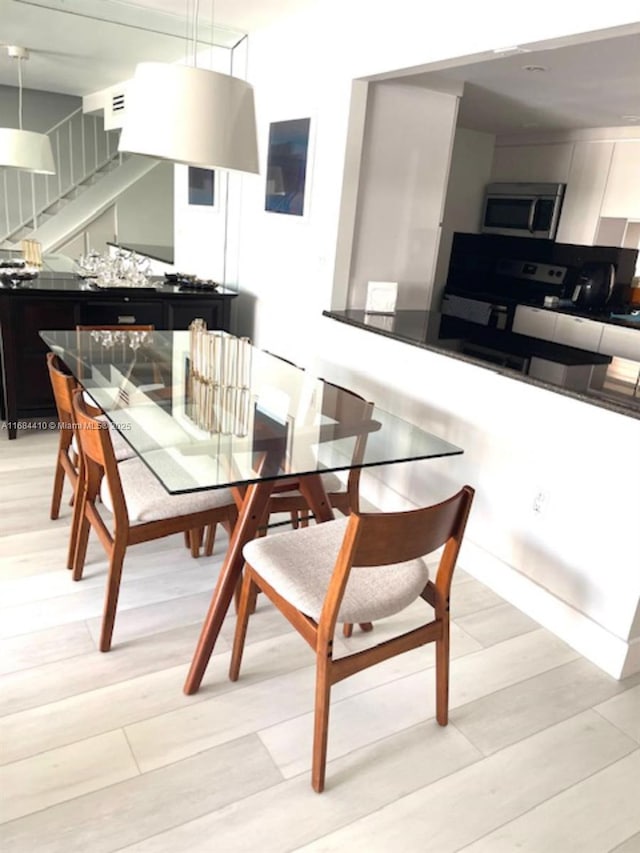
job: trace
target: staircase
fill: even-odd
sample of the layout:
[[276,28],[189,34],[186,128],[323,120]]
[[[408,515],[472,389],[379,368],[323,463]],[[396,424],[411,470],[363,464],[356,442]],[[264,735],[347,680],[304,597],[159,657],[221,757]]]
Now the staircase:
[[117,131],[104,131],[102,117],[95,115],[85,115],[78,109],[49,130],[56,166],[56,174],[52,176],[40,175],[7,169],[0,170],[0,183],[2,197],[0,204],[0,247],[9,247],[27,238],[39,241],[44,252],[54,251],[82,230],[116,200],[118,196],[157,165],[157,160],[131,155],[120,155],[117,150]]

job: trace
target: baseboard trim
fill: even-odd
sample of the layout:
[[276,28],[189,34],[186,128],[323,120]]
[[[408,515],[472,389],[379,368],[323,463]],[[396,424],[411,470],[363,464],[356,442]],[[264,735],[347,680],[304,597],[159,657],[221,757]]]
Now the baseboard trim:
[[549,630],[601,669],[616,679],[621,679],[640,671],[640,639],[628,642],[616,636],[581,612],[556,597],[547,590],[466,538],[460,553],[459,564],[464,570],[490,588],[500,596]]

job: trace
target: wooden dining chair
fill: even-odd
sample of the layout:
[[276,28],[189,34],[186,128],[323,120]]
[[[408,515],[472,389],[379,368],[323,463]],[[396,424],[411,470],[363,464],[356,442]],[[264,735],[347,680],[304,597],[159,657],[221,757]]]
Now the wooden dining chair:
[[[74,491],[77,477],[78,459],[78,448],[75,433],[72,397],[79,385],[64,363],[57,354],[50,352],[46,355],[47,366],[58,417],[59,442],[50,515],[53,520],[58,519],[65,475]],[[117,431],[113,431],[111,436],[117,461],[132,457],[136,454]],[[106,424],[106,419],[101,410],[86,401],[88,411]]]
[[[78,493],[80,519],[73,565],[73,579],[78,580],[82,577],[90,529],[95,531],[109,559],[108,577],[99,647],[104,653],[110,649],[116,613],[123,562],[129,546],[175,534],[204,529],[207,525],[222,523],[230,536],[237,517],[236,505],[229,489],[218,489],[179,495],[170,495],[137,457],[117,463],[108,431],[99,420],[89,413],[81,391],[76,390],[73,395],[73,406],[82,457]],[[99,498],[102,506],[112,515],[112,531],[99,510]]]
[[[359,509],[359,491],[361,468],[357,467],[363,461],[368,433],[364,431],[356,436],[353,448],[351,463],[355,466],[348,471],[346,483],[334,472],[326,472],[320,475],[331,506],[346,515]],[[352,423],[356,426],[371,419],[374,404],[358,394],[335,384],[324,381],[323,390],[322,413],[331,420],[341,423]],[[310,517],[310,510],[302,494],[294,481],[288,486],[282,488],[272,496],[268,509],[269,515],[282,512],[288,512],[295,516],[302,526],[306,526]]]
[[[246,562],[229,675],[232,682],[238,679],[250,612],[260,588],[316,652],[316,679],[312,785],[319,794],[324,790],[331,686],[349,676],[393,656],[431,642],[436,642],[436,721],[443,726],[448,723],[449,668],[449,602],[453,574],[474,494],[472,487],[464,486],[457,494],[439,504],[404,512],[362,514],[354,512],[347,518],[256,539],[246,544],[243,551]],[[433,617],[421,626],[362,651],[333,658],[333,639],[337,622],[364,622],[383,619],[403,610],[420,597],[434,610]],[[424,557],[445,546],[433,581]]]

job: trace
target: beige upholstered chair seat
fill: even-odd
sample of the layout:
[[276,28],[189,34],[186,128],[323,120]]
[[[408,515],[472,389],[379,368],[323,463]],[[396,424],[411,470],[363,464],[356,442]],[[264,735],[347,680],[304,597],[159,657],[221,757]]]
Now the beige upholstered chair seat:
[[[149,522],[218,508],[234,503],[230,489],[219,489],[180,495],[170,495],[150,472],[140,459],[134,458],[120,462],[118,468],[129,516],[131,522]],[[102,502],[109,512],[113,512],[113,502],[106,480],[102,484],[100,494]]]
[[[318,621],[329,583],[348,522],[345,518],[254,540],[245,545],[243,552],[245,559],[268,584],[299,610]],[[353,567],[338,615],[339,622],[355,623],[374,621],[397,613],[417,599],[429,580],[429,570],[423,559],[417,559],[403,563],[383,566]]]
[[[136,454],[131,447],[119,433],[115,428],[111,430],[111,437],[114,453],[117,461],[133,458]],[[72,439],[72,450],[79,456],[79,451],[78,442],[75,434]],[[102,415],[96,418],[103,423],[107,421],[106,416]]]

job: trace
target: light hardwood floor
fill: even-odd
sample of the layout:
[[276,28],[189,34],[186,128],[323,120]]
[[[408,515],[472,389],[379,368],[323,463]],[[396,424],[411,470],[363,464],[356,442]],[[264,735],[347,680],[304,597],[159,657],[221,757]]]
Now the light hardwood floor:
[[[110,850],[131,853],[221,853],[343,850],[490,853],[595,853],[640,851],[640,676],[617,682],[458,568],[453,595],[451,723],[443,730],[434,721],[433,648],[417,650],[348,679],[333,690],[326,792],[319,797],[309,788],[314,664],[312,653],[275,611],[262,600],[251,622],[241,679],[234,685],[225,678],[234,619],[229,617],[199,694],[185,697],[181,689],[227,539],[221,533],[213,559],[191,560],[179,537],[132,548],[127,556],[112,652],[100,655],[96,647],[106,565],[97,541],[92,542],[84,581],[74,584],[64,566],[70,508],[54,523],[48,517],[56,432],[28,431],[11,443],[0,430],[0,592],[1,704],[0,849],[5,853],[105,853]],[[361,634],[338,642],[355,648],[370,639]],[[384,636],[385,624],[377,623],[374,635]],[[410,610],[400,618],[409,625],[414,615]]]

